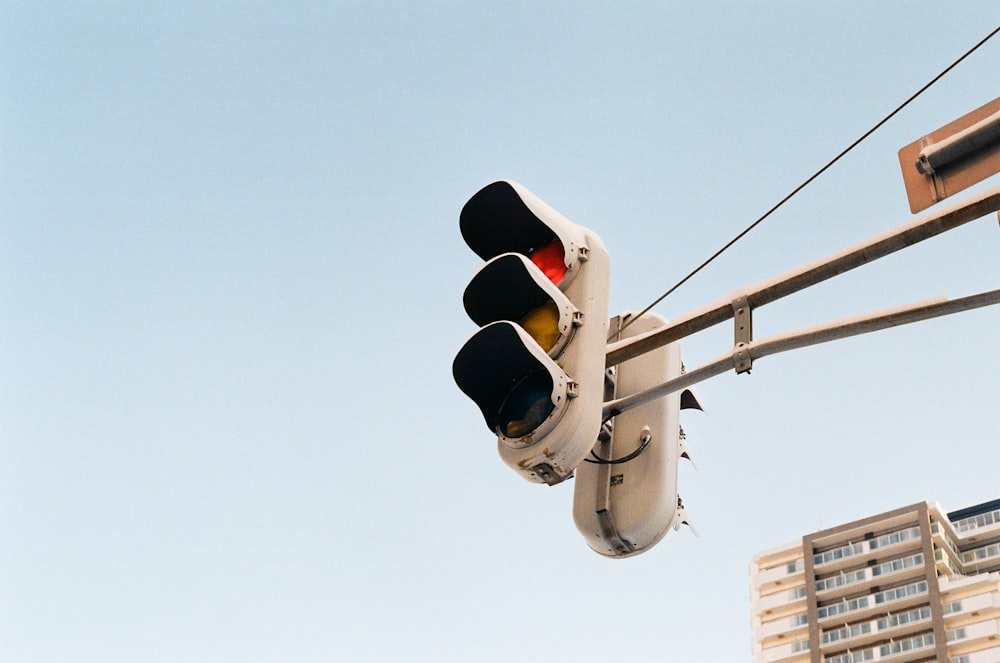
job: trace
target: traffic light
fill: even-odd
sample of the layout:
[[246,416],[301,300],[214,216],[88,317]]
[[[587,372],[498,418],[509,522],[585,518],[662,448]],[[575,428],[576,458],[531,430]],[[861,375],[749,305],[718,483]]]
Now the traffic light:
[[[678,461],[682,457],[689,457],[679,421],[679,410],[687,408],[703,409],[693,391],[683,390],[648,402],[615,416],[607,422],[589,458],[579,466],[575,480],[574,505],[574,522],[592,550],[609,557],[625,557],[641,553],[655,545],[668,531],[686,523],[686,515],[677,492]],[[674,342],[608,369],[608,400],[624,397],[667,382],[683,373],[679,345]],[[666,324],[664,319],[654,314],[646,314],[628,325],[618,340],[652,331]],[[612,330],[619,329],[633,314],[625,314],[612,320]]]
[[498,437],[498,451],[506,464],[530,481],[552,485],[567,479],[593,447],[601,428],[610,267],[606,250],[598,235],[568,220],[517,183],[498,180],[479,191],[465,204],[460,215],[460,228],[467,245],[486,262],[470,281],[463,296],[466,312],[481,328],[468,339],[452,363],[455,382],[479,407],[489,430]]

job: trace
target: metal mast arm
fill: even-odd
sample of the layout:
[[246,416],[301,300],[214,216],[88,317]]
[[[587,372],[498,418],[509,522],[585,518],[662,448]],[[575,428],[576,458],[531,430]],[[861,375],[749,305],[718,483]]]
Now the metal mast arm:
[[953,300],[941,298],[885,310],[879,313],[849,318],[770,337],[759,341],[752,341],[741,348],[736,348],[732,352],[663,384],[635,394],[605,403],[602,416],[606,419],[670,393],[684,389],[704,380],[736,368],[746,354],[752,360],[778,353],[945,315],[1000,303],[1000,289]]
[[933,214],[924,215],[909,223],[825,258],[756,285],[736,291],[727,297],[680,317],[666,327],[637,337],[607,345],[606,366],[610,367],[734,317],[745,306],[744,313],[897,251],[1000,210],[1000,186],[995,186],[966,201],[948,206]]

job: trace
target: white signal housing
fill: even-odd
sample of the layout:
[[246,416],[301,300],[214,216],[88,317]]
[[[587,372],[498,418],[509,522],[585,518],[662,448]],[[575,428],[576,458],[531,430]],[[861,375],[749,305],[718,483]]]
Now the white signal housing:
[[[686,452],[686,445],[682,446],[679,412],[682,407],[701,409],[694,392],[683,390],[649,402],[616,416],[611,421],[611,434],[597,443],[590,458],[578,467],[575,480],[574,522],[590,547],[601,555],[618,558],[635,555],[647,550],[660,541],[671,527],[679,527],[681,520],[677,487],[679,458]],[[614,378],[616,397],[623,397],[663,383],[682,374],[679,344],[672,343],[619,364]],[[664,319],[653,314],[646,314],[629,325],[620,336],[626,338],[652,331],[667,323]],[[626,321],[631,314],[624,314],[619,320]]]
[[[572,223],[516,182],[497,181],[481,189],[465,204],[460,215],[460,228],[467,245],[487,262],[477,273],[463,295],[466,312],[482,328],[470,337],[452,364],[456,383],[479,407],[490,430],[497,434],[498,453],[506,464],[528,481],[553,485],[570,478],[592,448],[600,432],[604,397],[604,371],[608,330],[609,256],[598,234]],[[536,319],[530,312],[538,306],[551,307],[551,335],[530,335],[522,324],[531,327]],[[553,339],[551,347],[540,347],[542,337]]]

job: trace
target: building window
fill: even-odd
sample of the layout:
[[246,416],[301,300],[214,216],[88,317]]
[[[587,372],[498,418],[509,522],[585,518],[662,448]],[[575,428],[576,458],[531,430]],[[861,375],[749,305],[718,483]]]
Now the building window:
[[998,523],[1000,523],[1000,508],[993,511],[959,520],[952,524],[959,533]]
[[818,618],[821,619],[861,609],[866,609],[869,605],[869,597],[860,597],[849,601],[843,601],[818,608],[817,613]]
[[872,567],[872,576],[878,576],[884,574],[898,571],[918,565],[923,564],[924,559],[922,554],[919,553],[911,556],[890,561],[874,567]]
[[857,637],[872,632],[872,627],[871,622],[863,622],[861,623],[843,627],[829,631],[824,632],[821,637],[822,644],[827,644],[841,640]]
[[864,553],[864,548],[862,544],[850,544],[814,555],[814,564],[818,565]]
[[907,540],[920,537],[920,528],[917,526],[908,529],[890,533],[869,541],[869,549],[873,550]]
[[883,657],[898,653],[935,645],[933,633],[926,633],[896,641],[892,641],[885,645],[881,645],[879,649],[879,654]]
[[877,626],[880,631],[900,625],[931,619],[932,614],[929,605],[923,607],[896,614],[891,614],[877,620]]
[[938,522],[932,525],[932,533],[940,536],[948,547],[955,555],[957,557],[961,558],[961,553],[957,545],[949,535],[938,526]]
[[824,659],[825,663],[861,663],[865,661],[869,661],[874,660],[874,649],[869,648],[855,652],[846,652],[834,656],[828,657]]
[[866,571],[863,569],[848,573],[842,573],[819,580],[815,584],[816,592],[857,582],[864,582],[867,578]]
[[874,599],[876,604],[887,603],[895,600],[922,593],[928,592],[928,585],[926,581],[919,581],[874,594]]
[[996,543],[991,545],[967,551],[961,555],[964,563],[971,563],[976,561],[980,561],[996,557],[1000,557],[1000,543]]

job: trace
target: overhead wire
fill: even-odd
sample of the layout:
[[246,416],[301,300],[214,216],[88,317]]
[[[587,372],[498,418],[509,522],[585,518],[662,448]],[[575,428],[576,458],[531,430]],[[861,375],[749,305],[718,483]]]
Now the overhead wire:
[[764,221],[789,200],[826,171],[938,81],[993,37],[1000,31],[1000,26],[998,26],[893,110],[887,115],[794,189],[777,203],[690,272],[646,307],[623,324],[617,331],[619,333],[665,299]]

